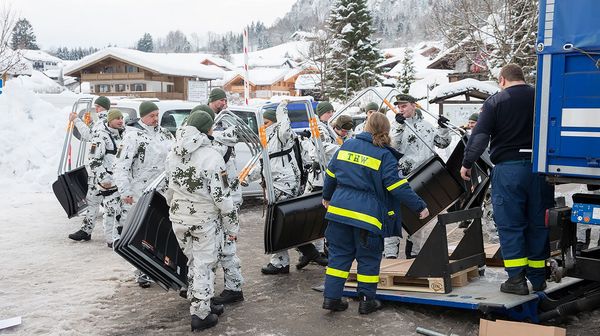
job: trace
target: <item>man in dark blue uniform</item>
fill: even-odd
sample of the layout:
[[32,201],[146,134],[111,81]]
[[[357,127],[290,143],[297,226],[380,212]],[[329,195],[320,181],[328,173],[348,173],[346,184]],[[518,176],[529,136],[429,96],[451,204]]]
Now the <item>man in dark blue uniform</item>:
[[397,161],[390,149],[386,148],[389,144],[389,122],[383,114],[374,114],[368,119],[365,131],[353,139],[346,141],[335,154],[326,170],[326,178],[323,191],[323,204],[327,209],[326,218],[329,222],[325,234],[329,248],[329,265],[326,271],[323,308],[334,311],[342,311],[348,308],[348,303],[341,298],[344,284],[348,276],[353,260],[356,259],[358,264],[357,274],[359,302],[359,313],[368,314],[380,308],[381,304],[375,297],[383,248],[383,237],[397,225],[396,216],[402,216],[397,212],[391,211],[396,203],[403,203],[411,210],[420,214],[420,218],[426,218],[429,214],[425,203],[410,187],[407,180],[399,173]]
[[504,265],[510,278],[500,286],[502,292],[524,295],[529,294],[526,278],[531,282],[534,291],[540,291],[546,288],[545,275],[545,261],[549,256],[549,231],[544,222],[545,210],[553,206],[553,186],[549,185],[542,176],[533,172],[531,158],[535,89],[525,83],[523,72],[519,65],[509,64],[502,68],[499,78],[499,83],[503,90],[487,99],[483,106],[479,118],[466,147],[461,172],[462,179],[469,180],[473,164],[485,150],[491,137],[490,150],[491,161],[495,164],[492,175],[492,202],[495,221],[497,225]]

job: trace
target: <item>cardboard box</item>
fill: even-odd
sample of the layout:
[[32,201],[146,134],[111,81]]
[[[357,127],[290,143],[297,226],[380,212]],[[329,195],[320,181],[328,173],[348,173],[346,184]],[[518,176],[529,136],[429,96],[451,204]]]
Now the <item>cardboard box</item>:
[[557,327],[545,326],[533,324],[500,320],[492,321],[480,319],[480,323],[479,336],[535,336],[566,336],[566,329]]

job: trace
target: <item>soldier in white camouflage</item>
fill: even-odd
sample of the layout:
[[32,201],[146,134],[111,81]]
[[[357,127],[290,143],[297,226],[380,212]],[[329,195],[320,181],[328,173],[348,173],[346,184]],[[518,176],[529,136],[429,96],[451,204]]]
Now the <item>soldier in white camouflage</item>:
[[128,211],[141,196],[146,186],[160,175],[165,169],[165,159],[173,144],[173,136],[168,130],[158,125],[159,108],[152,102],[146,101],[140,104],[139,111],[140,119],[127,127],[122,143],[118,151],[114,174],[114,179],[119,189],[123,203],[123,213],[121,221],[124,222]]
[[[407,94],[401,94],[396,96],[396,100],[394,104],[398,106],[399,112],[395,117],[390,133],[391,141],[391,146],[403,155],[399,162],[399,167],[403,175],[408,176],[414,169],[436,154],[432,151],[435,147],[444,149],[451,144],[451,136],[447,127],[448,120],[442,116],[438,120],[438,127],[436,128],[423,118],[422,112],[416,107],[417,100],[413,97]],[[407,257],[410,258],[419,253],[420,248],[427,238],[429,230],[423,228],[408,238],[407,245]],[[397,258],[400,237],[385,237],[384,254],[386,258]]]
[[[287,107],[287,100],[283,100],[278,106],[276,110],[268,109],[263,112],[264,124],[266,126],[267,148],[270,157],[271,175],[273,183],[275,197],[275,201],[280,201],[298,196],[304,192],[300,187],[300,169],[293,150],[296,135],[291,128]],[[287,250],[270,255],[270,262],[260,270],[264,274],[289,274],[289,255]],[[307,244],[297,247],[301,254],[310,256],[310,260],[316,259],[319,255],[313,244]],[[251,171],[248,177],[248,181],[260,180],[263,173],[261,167],[257,166]]]
[[[227,239],[225,231],[221,224],[217,229],[218,234],[222,235],[223,239],[219,240],[218,251],[218,262],[215,266],[221,265],[224,273],[224,290],[218,295],[214,296],[212,302],[218,304],[227,304],[245,300],[244,299],[242,288],[244,281],[241,271],[241,263],[240,259],[237,255],[237,241]],[[226,166],[227,176],[227,181],[236,211],[238,211],[242,203],[242,196],[240,184],[237,178],[237,170],[235,166],[235,151],[234,147],[239,141],[237,132],[235,127],[222,128],[222,125],[215,125],[212,134],[212,146],[221,156],[224,160]],[[213,119],[224,108],[226,108],[226,96],[223,90],[217,88],[212,90],[209,96],[209,105],[200,105],[192,109],[192,113],[199,111],[206,111]]]
[[[114,171],[114,180],[119,190],[122,203],[122,214],[119,222],[121,226],[126,223],[128,213],[133,205],[138,201],[147,185],[158,177],[165,169],[165,163],[166,157],[173,144],[173,136],[168,130],[158,125],[159,109],[153,102],[145,101],[140,104],[139,111],[140,118],[127,128],[121,145],[117,153],[117,158]],[[136,270],[136,280],[141,287],[148,287],[152,281],[140,272]],[[160,193],[165,186],[157,188]]]
[[365,104],[364,110],[366,114],[366,118],[364,122],[356,126],[354,130],[354,135],[360,134],[364,131],[364,127],[366,124],[366,122],[371,115],[379,111],[379,107],[375,102],[371,102],[366,105]]
[[100,124],[106,121],[107,113],[110,108],[111,103],[109,99],[104,96],[99,96],[94,102],[95,111],[97,115],[97,119],[96,121],[88,114],[86,114],[85,121],[78,117],[77,112],[70,112],[69,120],[73,122],[75,128],[79,134],[79,139],[85,142],[89,142],[91,138],[91,134],[95,124]]
[[[325,164],[328,164],[331,159],[343,142],[334,131],[329,127],[328,122],[335,112],[331,102],[323,101],[317,105],[316,111],[319,119],[317,123],[324,152]],[[323,183],[323,178],[319,166],[316,161],[317,156],[315,147],[311,143],[308,150],[310,158],[313,162],[312,167],[312,171],[308,178],[309,191],[313,191],[322,189]]]
[[82,226],[80,230],[68,236],[72,240],[89,240],[94,228],[99,206],[102,202],[104,209],[104,215],[103,219],[105,239],[108,247],[111,247],[116,237],[116,226],[118,225],[121,207],[119,194],[112,175],[117,150],[122,138],[123,128],[123,116],[120,110],[114,109],[108,112],[106,121],[96,123],[91,133],[89,140],[91,144],[86,167],[88,174],[88,193],[86,197],[88,204]]
[[225,163],[221,154],[214,149],[211,139],[213,120],[209,114],[202,111],[191,113],[186,125],[178,132],[176,144],[167,159],[167,172],[168,186],[166,198],[170,206],[170,217],[174,232],[181,248],[188,259],[188,288],[187,297],[191,303],[190,310],[192,331],[210,328],[218,323],[218,316],[224,311],[223,306],[210,302],[214,292],[214,269],[217,263],[219,242],[225,236],[217,231],[222,227],[227,240],[236,241],[239,228],[237,214],[230,191]]

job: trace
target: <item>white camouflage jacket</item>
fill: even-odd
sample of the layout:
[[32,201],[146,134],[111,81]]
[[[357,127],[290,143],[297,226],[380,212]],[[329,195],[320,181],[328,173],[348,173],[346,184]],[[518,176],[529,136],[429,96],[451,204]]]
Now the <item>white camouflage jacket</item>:
[[449,146],[451,142],[451,137],[447,128],[436,128],[424,119],[418,110],[414,117],[406,119],[404,124],[400,124],[395,121],[392,122],[390,134],[391,140],[391,146],[404,155],[399,161],[399,166],[404,176],[408,176],[408,174],[422,163],[434,155],[428,146],[432,149],[436,147],[441,148],[445,148]]
[[[304,192],[299,190],[300,184],[300,171],[293,151],[289,154],[270,159],[271,173],[274,187],[277,191],[285,193],[289,197],[294,197]],[[273,124],[266,129],[267,145],[268,152],[270,155],[284,151],[293,147],[296,135],[291,128],[286,104],[280,103],[276,111],[277,123]],[[248,177],[249,181],[260,180],[261,167],[257,164]]]
[[[81,138],[80,139],[81,141],[90,142],[93,130],[97,124],[101,124],[107,122],[107,113],[109,113],[105,110],[98,113],[98,119],[94,122],[93,118],[89,126],[83,120],[79,118],[75,118],[74,125],[77,130],[80,134]],[[96,113],[95,111],[90,113]]]
[[165,163],[166,157],[172,146],[173,142],[173,135],[167,130],[159,126],[147,126],[140,120],[132,126],[127,126],[120,148],[117,153],[117,158],[114,171],[114,179],[122,197],[133,196],[135,202],[140,197],[146,185],[160,175],[165,169]]
[[109,127],[106,122],[97,122],[91,133],[90,139],[91,145],[88,160],[87,170],[90,177],[92,177],[94,185],[103,184],[110,184],[114,186],[113,174],[117,151],[122,140],[122,130],[113,129]]
[[234,203],[238,207],[242,205],[242,193],[237,175],[237,170],[235,164],[236,155],[234,146],[239,142],[235,126],[231,126],[223,130],[214,130],[213,133],[214,140],[213,141],[213,148],[219,152],[224,159],[227,158],[226,167],[228,182]]
[[[318,127],[323,148],[325,161],[324,164],[327,166],[336,152],[340,147],[344,140],[335,133],[326,123],[319,120],[317,125]],[[323,174],[320,172],[314,172],[309,175],[308,183],[311,187],[323,187]],[[316,149],[312,142],[313,141],[308,141],[308,153],[312,162],[316,162],[317,158]]]
[[168,188],[165,196],[170,207],[171,218],[190,225],[202,225],[202,223],[218,225],[222,223],[226,234],[236,235],[239,229],[237,214],[229,189],[226,167],[222,155],[213,148],[212,140],[192,126],[183,126],[178,132],[175,146],[169,153],[167,159],[166,175],[168,182]]

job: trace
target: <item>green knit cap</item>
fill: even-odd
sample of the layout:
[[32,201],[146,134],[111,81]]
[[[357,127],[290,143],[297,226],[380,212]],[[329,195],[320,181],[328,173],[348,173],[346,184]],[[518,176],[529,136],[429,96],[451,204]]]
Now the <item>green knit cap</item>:
[[187,121],[187,125],[196,127],[199,131],[206,134],[210,130],[214,123],[213,119],[207,112],[198,110],[194,112],[188,117]]
[[208,113],[213,119],[214,121],[215,115],[214,111],[207,105],[205,104],[202,105],[200,105],[196,106],[192,109],[190,114],[197,111],[203,111]]
[[370,102],[365,106],[365,110],[366,112],[371,111],[378,111],[379,109],[379,108],[378,104],[374,103],[375,102]]
[[139,109],[139,113],[141,118],[145,117],[148,114],[155,111],[159,110],[158,106],[154,103],[149,101],[145,101],[141,103]]
[[272,109],[268,109],[263,112],[263,118],[266,119],[270,120],[274,122],[277,122],[276,114],[276,110]]
[[102,107],[106,110],[108,111],[110,109],[110,105],[111,105],[110,101],[107,97],[103,96],[99,96],[93,103]]
[[316,109],[319,117],[326,113],[330,111],[334,111],[333,105],[329,102],[327,101],[323,101],[318,104]]
[[123,115],[121,111],[117,109],[110,109],[108,112],[107,117],[107,121],[110,122],[115,119],[123,118]]
[[218,100],[227,98],[226,93],[223,89],[219,88],[215,88],[213,89],[212,89],[209,95],[209,98],[208,103],[210,103]]
[[473,113],[468,119],[468,120],[473,121],[478,121],[479,113]]
[[337,129],[352,130],[354,127],[353,118],[347,115],[341,115],[336,119],[335,123],[335,127],[339,128]]

